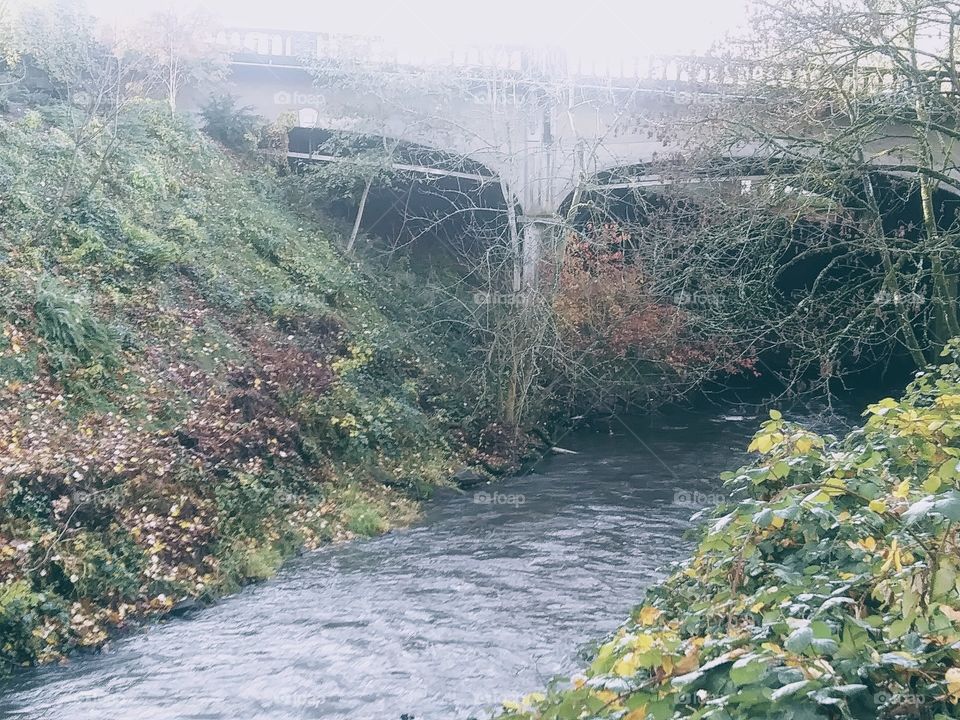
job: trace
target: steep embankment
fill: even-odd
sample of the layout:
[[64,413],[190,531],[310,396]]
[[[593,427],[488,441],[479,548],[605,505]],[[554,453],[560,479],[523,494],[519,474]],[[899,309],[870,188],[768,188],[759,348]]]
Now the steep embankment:
[[865,425],[841,440],[812,434],[772,413],[750,446],[763,455],[754,465],[730,474],[737,501],[719,509],[692,558],[662,584],[652,589],[627,623],[601,646],[585,675],[508,705],[504,719],[527,720],[711,718],[715,719],[922,718],[937,720],[960,716],[960,570],[957,524],[960,520],[960,343],[954,341],[948,363],[917,378],[901,402],[888,399],[870,407]]
[[55,104],[0,120],[0,624],[0,673],[13,665],[53,659],[74,646],[96,646],[128,618],[167,611],[189,598],[209,598],[269,573],[294,549],[356,534],[375,534],[416,514],[415,495],[446,479],[468,453],[443,405],[453,405],[448,377],[415,340],[387,323],[377,308],[377,290],[337,255],[319,228],[283,204],[275,179],[266,167],[246,167],[160,108],[145,102],[126,109],[116,127]]

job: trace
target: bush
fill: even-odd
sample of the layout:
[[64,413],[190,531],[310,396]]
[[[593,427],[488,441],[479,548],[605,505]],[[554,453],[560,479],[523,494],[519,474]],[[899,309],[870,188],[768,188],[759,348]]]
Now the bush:
[[388,524],[374,507],[362,502],[357,502],[345,509],[344,514],[347,529],[357,535],[369,537],[381,534],[388,528]]
[[91,312],[89,305],[82,297],[72,294],[56,279],[47,277],[38,287],[34,307],[38,333],[47,343],[51,361],[62,370],[68,370],[77,365],[84,367],[96,366],[104,369],[116,366],[117,343],[112,335]]
[[584,678],[508,706],[507,718],[630,718],[847,718],[914,717],[935,719],[960,716],[960,556],[955,525],[960,519],[960,343],[950,344],[951,362],[919,376],[900,402],[888,398],[868,408],[866,424],[842,440],[814,435],[772,413],[749,447],[762,455],[756,463],[726,477],[740,502],[719,509],[692,558],[662,584],[651,589],[631,620],[601,647]]
[[236,98],[227,94],[211,97],[207,105],[202,109],[201,114],[204,120],[203,129],[209,136],[231,149],[240,150],[252,150],[258,145],[260,130],[263,124],[261,118],[253,113],[250,106],[238,107]]
[[48,571],[48,582],[68,585],[69,589],[60,587],[61,594],[103,601],[105,597],[131,602],[135,601],[140,588],[141,575],[147,564],[143,551],[124,533],[115,531],[99,536],[95,533],[82,531],[64,542],[58,553],[60,559],[50,564]]
[[28,664],[41,660],[54,651],[53,645],[58,641],[50,623],[43,623],[44,616],[63,615],[62,608],[57,607],[47,600],[46,596],[32,591],[28,582],[21,580],[0,587],[0,659],[3,663],[1,672],[6,672],[13,666]]
[[131,224],[126,230],[130,250],[136,261],[138,268],[147,274],[155,274],[168,268],[180,259],[180,249],[175,243],[165,240],[146,228]]
[[224,589],[231,590],[248,581],[261,581],[269,578],[276,573],[283,561],[283,555],[277,547],[267,544],[259,544],[251,539],[233,544],[225,554],[220,566],[223,577],[222,581]]

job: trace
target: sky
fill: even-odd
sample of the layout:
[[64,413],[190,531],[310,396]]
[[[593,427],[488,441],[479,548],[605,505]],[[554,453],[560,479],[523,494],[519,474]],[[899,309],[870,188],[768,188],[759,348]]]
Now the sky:
[[[584,55],[615,56],[703,52],[725,33],[744,21],[746,0],[476,0],[470,3],[465,0],[85,0],[88,10],[108,21],[126,22],[170,6],[180,9],[200,7],[215,16],[223,25],[231,26],[378,35],[413,45],[436,43],[438,38],[465,44],[499,43],[541,46],[548,45],[576,49]],[[38,4],[47,0],[12,0],[16,3]]]

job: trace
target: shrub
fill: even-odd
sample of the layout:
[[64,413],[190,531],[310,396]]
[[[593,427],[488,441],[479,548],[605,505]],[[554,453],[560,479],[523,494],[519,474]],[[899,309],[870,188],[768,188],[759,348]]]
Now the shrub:
[[0,672],[6,672],[13,666],[28,664],[44,659],[54,651],[54,646],[58,640],[52,622],[44,622],[44,617],[56,615],[62,620],[63,610],[47,599],[44,594],[34,592],[27,581],[21,580],[0,587],[0,659],[3,663]]
[[88,302],[80,296],[72,294],[55,278],[47,277],[39,284],[34,304],[38,333],[47,343],[52,363],[61,370],[72,369],[73,366],[111,368],[116,366],[117,343],[112,335],[92,313]]
[[179,260],[180,256],[180,249],[175,243],[165,240],[149,229],[130,224],[126,229],[126,233],[130,249],[139,269],[148,274],[155,274],[167,268]]
[[269,578],[274,575],[282,563],[283,556],[278,548],[269,544],[259,544],[251,539],[231,545],[221,562],[221,570],[225,589],[230,589],[245,581],[261,581]]
[[63,543],[58,550],[59,559],[48,568],[48,582],[68,585],[61,594],[98,600],[113,598],[131,602],[135,600],[140,588],[141,574],[146,566],[146,559],[142,550],[123,532],[104,533],[102,537],[92,532],[81,532]]
[[252,112],[250,106],[238,107],[236,98],[227,94],[212,97],[201,112],[204,121],[203,130],[211,137],[229,148],[237,150],[249,150],[256,147],[262,122],[260,118]]

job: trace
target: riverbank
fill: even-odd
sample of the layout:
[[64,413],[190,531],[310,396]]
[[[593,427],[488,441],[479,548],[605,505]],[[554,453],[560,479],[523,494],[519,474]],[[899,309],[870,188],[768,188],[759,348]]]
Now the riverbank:
[[561,443],[578,454],[548,456],[532,473],[505,478],[500,485],[468,491],[438,490],[412,527],[373,538],[327,546],[290,560],[270,581],[252,585],[205,610],[145,628],[110,643],[108,654],[74,658],[61,666],[32,669],[0,683],[0,718],[42,717],[46,720],[98,720],[104,717],[181,718],[202,712],[209,720],[323,718],[397,720],[405,713],[420,720],[487,718],[505,697],[539,688],[546,677],[575,672],[583,661],[577,649],[616,628],[638,590],[662,579],[662,564],[687,557],[692,548],[690,514],[723,490],[716,478],[723,469],[740,465],[756,419],[732,420],[713,410],[666,418],[625,418],[631,426],[572,432]]
[[899,402],[889,398],[868,407],[866,424],[841,439],[816,434],[786,421],[774,410],[749,447],[761,456],[755,463],[725,477],[734,494],[711,518],[692,557],[678,565],[666,581],[650,589],[627,623],[600,646],[586,672],[516,702],[508,702],[501,717],[513,720],[559,720],[585,717],[641,720],[677,717],[796,718],[960,717],[960,588],[956,523],[960,520],[960,366],[960,345],[955,340],[943,365],[919,375]]
[[273,168],[234,157],[155,103],[134,100],[119,113],[115,132],[101,132],[72,107],[48,100],[0,121],[0,361],[0,672],[101,646],[113,633],[140,619],[210,600],[272,574],[295,551],[409,524],[433,489],[473,475],[472,466],[511,467],[525,448],[500,442],[498,432],[464,410],[463,381],[434,354],[428,337],[407,332],[386,319],[378,304],[393,297],[336,252],[315,220],[286,204]]

